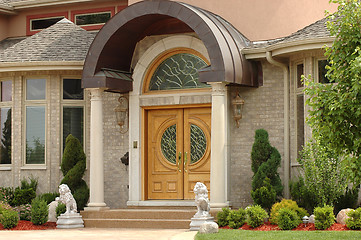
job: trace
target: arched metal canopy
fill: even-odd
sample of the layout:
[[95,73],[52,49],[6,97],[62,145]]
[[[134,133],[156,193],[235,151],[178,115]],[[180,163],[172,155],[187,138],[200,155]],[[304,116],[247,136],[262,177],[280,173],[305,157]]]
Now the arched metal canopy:
[[[130,67],[136,43],[145,37],[151,35],[185,33],[194,31],[206,47],[210,58],[211,65],[199,72],[199,80],[202,82],[225,82],[247,86],[258,86],[261,80],[259,72],[261,70],[256,63],[248,61],[241,53],[241,49],[245,47],[249,44],[249,40],[240,33],[230,24],[220,17],[207,11],[184,3],[169,1],[153,0],[155,1],[144,1],[136,3],[126,8],[117,14],[104,25],[95,38],[89,49],[85,62],[83,72],[83,88],[104,88],[111,91],[122,92],[127,92],[132,90],[132,82],[126,79],[121,78],[117,72],[128,72],[127,76],[131,77],[131,71]],[[114,70],[114,74],[109,74],[112,68]],[[104,74],[104,69],[109,72]]]

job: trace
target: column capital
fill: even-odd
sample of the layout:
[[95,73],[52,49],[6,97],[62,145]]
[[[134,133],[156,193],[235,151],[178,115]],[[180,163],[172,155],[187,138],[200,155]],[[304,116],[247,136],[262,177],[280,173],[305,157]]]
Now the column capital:
[[227,90],[226,83],[222,82],[210,82],[212,83],[207,83],[210,84],[212,87],[212,95],[214,95],[225,96],[227,92]]
[[102,96],[102,94],[104,91],[103,89],[97,88],[91,88],[89,89],[90,93],[91,100],[100,100]]

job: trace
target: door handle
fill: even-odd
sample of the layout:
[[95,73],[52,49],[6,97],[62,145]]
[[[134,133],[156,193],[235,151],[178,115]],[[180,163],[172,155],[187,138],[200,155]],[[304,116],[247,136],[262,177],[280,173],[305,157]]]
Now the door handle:
[[184,159],[184,170],[187,174],[187,162],[188,160],[187,156],[187,152],[185,152]]
[[177,167],[179,172],[181,172],[180,165],[181,167],[182,158],[182,154],[183,153],[179,152],[178,159]]

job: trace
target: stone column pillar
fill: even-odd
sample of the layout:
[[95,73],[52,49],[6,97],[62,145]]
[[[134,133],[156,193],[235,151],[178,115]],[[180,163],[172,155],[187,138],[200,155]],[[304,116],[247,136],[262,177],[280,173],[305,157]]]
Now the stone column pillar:
[[103,141],[103,114],[102,97],[103,89],[90,89],[91,97],[90,102],[91,106],[90,123],[90,167],[89,165],[90,173],[90,199],[88,204],[85,210],[98,210],[107,209],[104,200],[104,182]]
[[227,142],[228,139],[227,134],[227,116],[228,112],[227,103],[227,91],[226,84],[221,82],[211,83],[212,87],[212,112],[211,135],[211,166],[210,189],[210,203],[212,208],[220,208],[228,206],[227,197],[228,188],[227,183],[227,161],[228,157]]

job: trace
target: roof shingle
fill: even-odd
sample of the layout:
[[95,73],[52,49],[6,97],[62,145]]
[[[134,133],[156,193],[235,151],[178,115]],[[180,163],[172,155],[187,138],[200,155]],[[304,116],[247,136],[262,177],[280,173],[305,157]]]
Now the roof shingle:
[[88,32],[66,19],[65,18],[52,26],[7,48],[4,51],[0,52],[0,62],[17,62],[40,61],[80,61],[84,60],[90,45],[94,37],[94,33]]

